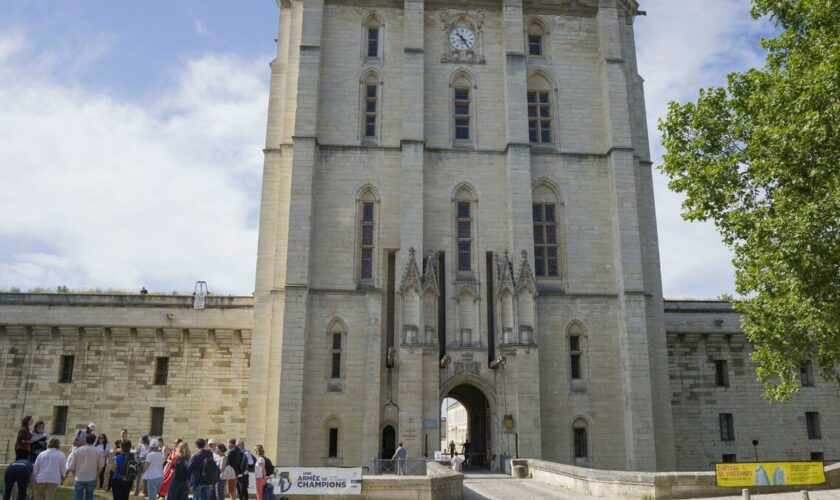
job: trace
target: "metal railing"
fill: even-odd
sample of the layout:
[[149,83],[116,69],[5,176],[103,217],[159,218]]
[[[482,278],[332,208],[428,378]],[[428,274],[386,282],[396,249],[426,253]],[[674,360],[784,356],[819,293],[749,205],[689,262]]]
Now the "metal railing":
[[372,461],[371,474],[376,475],[399,475],[426,476],[426,459],[422,458],[406,459],[399,462],[395,460],[385,459],[375,459]]

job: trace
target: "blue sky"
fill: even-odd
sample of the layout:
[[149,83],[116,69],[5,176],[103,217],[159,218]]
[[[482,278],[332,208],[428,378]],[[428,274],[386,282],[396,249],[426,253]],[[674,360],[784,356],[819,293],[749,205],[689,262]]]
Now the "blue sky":
[[[191,291],[195,280],[206,280],[215,293],[250,294],[253,289],[262,152],[266,120],[268,63],[273,56],[278,14],[274,0],[213,1],[4,0],[0,28],[0,158],[0,288],[111,288]],[[701,86],[722,84],[728,72],[762,64],[757,39],[769,31],[768,23],[751,21],[747,0],[653,0],[640,2],[649,15],[635,20],[640,72],[645,79],[649,130],[655,163],[662,157],[655,123],[669,100],[690,100]],[[683,222],[679,216],[680,198],[668,191],[659,175],[655,182],[663,281],[666,296],[712,297],[734,290],[730,257],[711,225]]]

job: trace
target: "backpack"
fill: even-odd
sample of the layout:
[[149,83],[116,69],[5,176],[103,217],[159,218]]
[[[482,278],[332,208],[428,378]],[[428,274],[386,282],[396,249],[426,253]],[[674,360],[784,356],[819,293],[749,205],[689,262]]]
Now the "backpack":
[[205,485],[215,485],[220,479],[220,471],[218,466],[212,456],[208,456],[204,461],[202,465],[200,484]]
[[274,486],[271,482],[266,482],[263,487],[263,500],[277,500],[275,495],[273,491]]
[[134,454],[130,453],[125,457],[122,471],[120,471],[120,479],[125,482],[134,484],[133,483],[137,477],[138,473],[138,463],[135,458]]
[[246,471],[251,473],[255,472],[255,461],[249,451],[243,449],[243,454],[244,464],[245,468],[242,470],[248,470]]
[[[263,456],[265,464],[264,466],[265,468],[265,473],[266,477],[271,476],[274,474],[275,467],[274,466],[269,458]],[[265,496],[263,500],[267,500]]]

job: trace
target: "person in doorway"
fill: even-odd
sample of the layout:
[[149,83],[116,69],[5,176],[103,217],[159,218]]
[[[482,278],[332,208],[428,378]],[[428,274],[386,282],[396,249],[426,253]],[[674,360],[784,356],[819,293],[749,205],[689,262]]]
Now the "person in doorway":
[[462,446],[462,453],[464,456],[464,466],[472,465],[471,464],[470,459],[470,455],[471,445],[469,441],[469,439],[466,439]]
[[27,489],[30,483],[34,481],[33,464],[26,458],[16,460],[7,466],[3,476],[4,488],[3,500],[11,500],[11,494],[15,484],[17,487],[17,496],[15,500],[27,500]]
[[57,488],[63,481],[66,474],[66,458],[63,452],[59,451],[60,443],[58,439],[51,439],[48,444],[47,450],[39,453],[34,463],[33,471],[35,479],[34,492],[34,500],[53,500],[55,496]]
[[449,457],[451,461],[456,455],[456,447],[454,441],[455,440],[450,441],[448,448],[449,450]]
[[96,484],[97,476],[101,467],[104,466],[104,458],[101,450],[95,446],[96,440],[96,434],[87,434],[85,437],[85,444],[74,451],[70,456],[67,467],[68,471],[73,473],[74,479],[75,500],[93,500],[93,495]]
[[396,475],[406,475],[407,471],[407,452],[404,447],[402,442],[400,442],[398,447],[391,460],[396,462]]

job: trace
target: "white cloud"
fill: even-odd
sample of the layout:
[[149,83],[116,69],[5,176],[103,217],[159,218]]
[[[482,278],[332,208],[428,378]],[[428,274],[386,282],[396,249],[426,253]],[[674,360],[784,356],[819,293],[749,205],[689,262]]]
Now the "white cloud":
[[[187,63],[172,84],[150,102],[130,102],[88,89],[80,81],[66,80],[43,66],[23,63],[30,60],[50,61],[49,54],[29,53],[18,31],[0,35],[0,138],[0,217],[0,249],[0,282],[0,287],[60,286],[140,289],[141,285],[160,290],[190,290],[197,279],[207,280],[213,292],[249,294],[253,287],[258,191],[267,102],[266,57],[253,60],[209,54]],[[90,52],[82,51],[80,63],[88,63]]]
[[[699,88],[725,84],[727,73],[761,65],[764,58],[757,45],[758,34],[768,32],[768,23],[753,21],[749,14],[750,4],[749,0],[647,0],[642,5],[648,16],[636,18],[635,26],[640,74],[645,78],[646,109],[654,164],[661,164],[662,149],[656,121],[665,115],[668,102],[674,100],[681,102],[695,99]],[[687,223],[680,218],[682,197],[668,190],[666,178],[656,173],[654,179],[663,283],[665,296],[714,297],[722,293],[734,293],[734,270],[731,264],[731,253],[722,243],[711,223]]]

